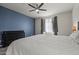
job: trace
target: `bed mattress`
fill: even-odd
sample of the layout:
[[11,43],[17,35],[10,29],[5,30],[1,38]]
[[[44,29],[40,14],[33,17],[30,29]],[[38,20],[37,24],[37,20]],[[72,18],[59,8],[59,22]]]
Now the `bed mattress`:
[[79,55],[79,46],[71,37],[67,36],[55,36],[51,34],[40,34],[38,35],[37,35],[25,38],[20,39],[15,41],[11,43],[7,50],[6,54],[9,55]]

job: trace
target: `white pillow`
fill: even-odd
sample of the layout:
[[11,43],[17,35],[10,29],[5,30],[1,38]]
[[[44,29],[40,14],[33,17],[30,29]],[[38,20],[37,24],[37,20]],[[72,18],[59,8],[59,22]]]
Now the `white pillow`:
[[79,31],[75,32],[74,32],[69,36],[72,37],[74,39],[79,39]]

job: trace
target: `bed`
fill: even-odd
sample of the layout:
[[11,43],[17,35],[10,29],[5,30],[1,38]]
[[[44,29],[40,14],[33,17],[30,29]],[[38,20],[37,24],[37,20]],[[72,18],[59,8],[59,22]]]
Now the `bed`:
[[37,35],[25,38],[20,39],[15,41],[10,44],[7,50],[6,55],[79,55],[79,45],[72,37],[68,36],[55,36],[51,34],[41,34]]

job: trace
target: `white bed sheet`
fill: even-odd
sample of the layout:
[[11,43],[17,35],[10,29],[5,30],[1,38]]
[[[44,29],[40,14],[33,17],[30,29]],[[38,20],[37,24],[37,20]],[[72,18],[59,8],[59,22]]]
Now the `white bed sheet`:
[[71,37],[65,36],[55,36],[51,34],[39,34],[41,35],[37,35],[25,38],[20,39],[15,41],[11,43],[7,50],[6,54],[9,55],[79,55],[79,46]]

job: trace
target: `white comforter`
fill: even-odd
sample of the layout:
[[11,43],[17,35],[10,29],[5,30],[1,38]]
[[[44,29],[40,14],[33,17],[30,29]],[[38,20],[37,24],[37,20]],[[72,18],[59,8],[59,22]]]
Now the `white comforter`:
[[65,36],[54,36],[51,34],[39,34],[41,35],[37,35],[25,38],[20,39],[13,42],[11,44],[8,48],[6,54],[9,55],[56,55],[63,54],[61,55],[66,54],[70,55],[75,54],[79,54],[79,46],[71,37]]

